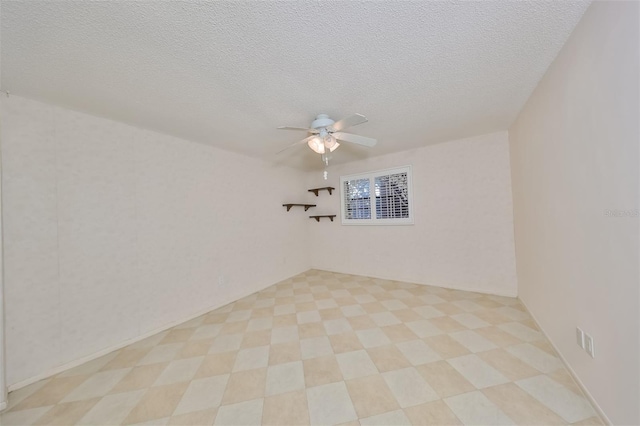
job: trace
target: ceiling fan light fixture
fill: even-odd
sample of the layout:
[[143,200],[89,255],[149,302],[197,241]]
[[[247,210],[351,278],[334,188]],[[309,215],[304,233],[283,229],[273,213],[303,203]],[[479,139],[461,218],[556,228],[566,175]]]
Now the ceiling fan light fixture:
[[308,146],[315,152],[319,154],[324,154],[325,152],[325,146],[322,139],[318,137],[316,137],[308,141]]
[[340,145],[337,141],[329,148],[330,153],[331,152],[332,152],[337,149]]

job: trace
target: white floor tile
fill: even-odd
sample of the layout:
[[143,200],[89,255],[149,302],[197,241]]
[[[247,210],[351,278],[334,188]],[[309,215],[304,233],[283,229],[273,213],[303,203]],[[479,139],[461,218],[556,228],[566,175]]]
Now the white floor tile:
[[251,348],[240,350],[237,355],[235,363],[233,367],[233,371],[241,371],[264,367],[268,365],[270,346],[261,346],[259,347]]
[[564,367],[563,366],[562,361],[558,358],[549,354],[546,352],[527,343],[525,344],[511,346],[506,348],[508,352],[530,365],[543,373],[550,373]]
[[343,353],[336,355],[336,358],[343,376],[346,380],[378,373],[378,371],[375,365],[365,350],[358,350],[360,351],[355,351]]
[[307,398],[311,425],[336,425],[358,419],[356,413],[351,401],[351,399],[344,382],[339,382],[310,388],[307,388]]
[[479,391],[475,391],[447,398],[444,401],[459,419],[466,425],[514,425],[515,423],[501,410]]
[[477,356],[473,354],[447,360],[450,364],[471,383],[477,388],[479,389],[504,383],[510,381],[500,373]]
[[412,341],[402,342],[397,344],[396,346],[411,363],[415,366],[424,364],[440,360],[441,356],[433,350],[422,340],[414,340]]
[[464,346],[470,351],[474,353],[486,351],[497,348],[495,344],[471,330],[465,330],[457,332],[451,333],[450,336]]
[[193,380],[189,385],[185,393],[173,414],[177,415],[218,407],[220,404],[228,381],[229,375],[225,374],[202,379]]
[[266,396],[269,396],[300,390],[305,388],[305,383],[303,365],[301,361],[287,363],[270,366],[267,371]]
[[131,368],[126,368],[124,369],[112,370],[96,373],[90,377],[65,397],[61,402],[69,402],[87,399],[104,396],[126,375],[131,371]]
[[411,425],[412,423],[406,415],[403,410],[397,410],[362,419],[358,420],[362,426],[394,426]]
[[580,421],[595,415],[593,408],[585,398],[574,393],[545,375],[542,375],[518,381],[515,383],[538,400],[550,408],[567,422],[572,423]]
[[377,328],[373,329],[360,330],[356,331],[358,338],[364,347],[367,348],[382,346],[387,345],[391,343],[390,339],[387,336],[381,329]]
[[435,390],[426,382],[414,367],[392,371],[381,374],[402,408],[408,407],[421,404],[438,399],[439,397]]
[[329,340],[327,336],[321,336],[313,338],[306,339],[300,340],[301,355],[302,359],[304,360],[318,357],[333,354],[333,349]]
[[264,399],[261,398],[248,401],[227,405],[221,406],[218,411],[214,424],[219,425],[231,426],[234,425],[242,426],[251,425],[257,425],[261,424]]

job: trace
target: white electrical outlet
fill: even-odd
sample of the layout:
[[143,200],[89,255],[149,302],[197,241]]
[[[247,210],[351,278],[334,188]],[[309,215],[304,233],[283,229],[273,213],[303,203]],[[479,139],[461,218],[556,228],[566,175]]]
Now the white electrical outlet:
[[576,327],[576,339],[578,346],[579,346],[583,349],[585,349],[584,334],[583,330],[578,327]]
[[593,338],[589,334],[585,333],[584,336],[584,348],[587,353],[593,358],[595,358],[595,350]]

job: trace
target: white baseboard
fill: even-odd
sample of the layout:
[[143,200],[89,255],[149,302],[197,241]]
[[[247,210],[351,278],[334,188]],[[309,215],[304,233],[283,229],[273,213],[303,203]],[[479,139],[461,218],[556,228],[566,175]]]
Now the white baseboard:
[[609,425],[613,424],[593,397],[572,368],[563,355],[558,349],[544,329],[541,327],[540,323],[522,299],[518,298],[534,321],[539,329],[550,343],[558,355],[575,382],[595,409],[596,413],[600,418],[604,424]]
[[326,268],[312,267],[314,270],[331,272],[349,275],[363,276],[376,279],[380,279],[403,282],[412,284],[430,286],[435,287],[439,287],[452,290],[457,290],[504,297],[514,298],[518,298],[517,292],[509,293],[494,292],[472,288],[468,288],[460,286],[450,285],[447,283],[440,283],[436,284],[424,282],[419,282],[387,276],[376,276],[360,274],[341,270],[337,270]]
[[[12,384],[7,387],[7,391],[11,392],[61,373],[68,370],[103,356],[127,346],[189,321],[214,310],[221,308],[229,304],[276,284],[272,283],[258,289],[253,289],[248,292],[243,293],[232,300],[210,307],[188,316],[179,320],[173,321],[158,328],[104,349],[94,353],[77,359],[46,371],[42,373],[21,381]],[[285,280],[309,270],[305,270],[277,282]]]

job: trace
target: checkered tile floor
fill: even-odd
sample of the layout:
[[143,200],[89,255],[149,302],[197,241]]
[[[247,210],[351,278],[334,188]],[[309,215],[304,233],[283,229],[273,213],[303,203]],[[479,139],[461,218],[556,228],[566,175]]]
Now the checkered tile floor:
[[68,371],[9,394],[9,409],[1,417],[1,424],[151,424],[158,425],[265,424],[291,425],[314,424],[392,425],[401,424],[601,424],[594,411],[521,304],[515,299],[311,270],[193,320]]

